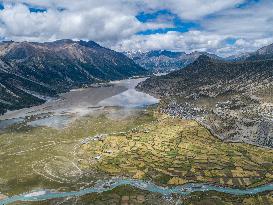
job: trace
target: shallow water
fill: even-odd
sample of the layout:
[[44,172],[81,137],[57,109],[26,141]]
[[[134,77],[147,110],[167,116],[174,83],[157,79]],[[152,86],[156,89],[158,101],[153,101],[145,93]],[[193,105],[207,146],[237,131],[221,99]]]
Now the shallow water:
[[46,126],[58,129],[63,128],[67,125],[67,123],[71,122],[73,118],[70,117],[66,115],[55,115],[45,118],[34,120],[27,123],[27,125],[34,127],[42,126]]
[[71,197],[77,197],[93,193],[100,193],[111,190],[117,187],[125,185],[129,185],[137,188],[155,193],[158,193],[164,195],[178,194],[183,195],[188,195],[195,192],[204,192],[213,191],[235,195],[241,196],[246,195],[252,194],[256,194],[267,191],[273,191],[273,184],[264,185],[255,188],[243,189],[239,189],[223,187],[206,184],[186,184],[182,186],[170,187],[162,187],[150,182],[146,182],[141,180],[123,179],[116,179],[114,180],[106,181],[102,181],[98,183],[93,187],[77,191],[67,192],[57,192],[46,190],[39,190],[29,193],[21,195],[11,197],[4,200],[0,201],[0,204],[9,204],[18,201],[40,201],[45,200],[62,198]]
[[[135,86],[144,79],[129,79],[131,80],[118,81],[112,82],[112,86],[108,86],[96,88],[77,89],[61,95],[60,99],[46,103],[42,105],[16,111],[10,112],[5,115],[1,116],[0,127],[5,128],[15,123],[19,123],[26,120],[28,125],[33,126],[47,126],[55,128],[62,128],[74,120],[82,116],[96,114],[110,106],[122,108],[114,112],[108,112],[107,117],[114,119],[118,119],[132,115],[139,108],[157,103],[158,103],[158,100],[146,94],[135,90]],[[152,183],[139,180],[121,179],[116,179],[116,180],[100,182],[93,187],[77,191],[67,192],[55,192],[52,190],[38,190],[33,192],[11,197],[1,201],[0,204],[9,204],[18,201],[40,201],[48,199],[52,199],[79,196],[92,193],[99,193],[110,190],[123,185],[129,185],[140,189],[165,195],[170,195],[174,193],[183,195],[187,195],[191,193],[200,191],[205,192],[210,191],[214,191],[226,193],[234,195],[244,195],[261,193],[261,192],[273,190],[273,185],[271,184],[260,186],[256,188],[248,189],[244,190],[240,189],[235,189],[204,184],[187,184],[183,186],[171,187],[164,187],[158,186]]]
[[158,103],[159,100],[147,94],[135,90],[136,85],[147,78],[140,78],[138,79],[130,79],[110,82],[110,84],[106,84],[105,86],[75,89],[63,94],[61,94],[59,99],[52,100],[41,105],[14,111],[8,112],[0,117],[0,130],[2,130],[13,124],[20,123],[25,120],[27,121],[27,125],[32,126],[46,126],[56,128],[62,128],[80,117],[97,113],[102,111],[106,107],[118,107],[126,109],[131,108],[136,108]]
[[115,106],[129,108],[138,107],[142,107],[144,106],[158,103],[158,100],[153,97],[141,92],[139,92],[134,89],[128,89],[126,91],[114,96],[101,101],[101,102],[98,103],[98,105],[103,106]]
[[14,118],[16,119],[11,119],[1,120],[0,123],[0,130],[3,130],[14,124],[16,124],[24,121],[24,119],[20,118]]

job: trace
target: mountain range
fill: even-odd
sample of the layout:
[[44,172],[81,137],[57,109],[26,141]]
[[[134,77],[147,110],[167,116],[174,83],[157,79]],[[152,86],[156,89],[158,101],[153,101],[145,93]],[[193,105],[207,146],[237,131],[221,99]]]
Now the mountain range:
[[151,50],[153,51],[145,52],[125,52],[124,54],[126,55],[133,60],[138,64],[151,72],[169,72],[171,71],[180,69],[185,67],[193,62],[201,55],[206,55],[214,59],[222,59],[219,56],[205,52],[200,52],[196,51],[188,54],[184,52],[179,52],[164,50]]
[[273,44],[270,45],[261,48],[255,52],[240,53],[236,55],[232,55],[227,57],[220,57],[214,54],[206,52],[201,52],[195,51],[188,54],[184,52],[171,51],[167,50],[154,50],[146,52],[136,51],[138,52],[133,52],[129,51],[123,53],[133,60],[138,64],[144,68],[145,68],[151,72],[155,73],[160,72],[168,72],[181,69],[192,63],[200,56],[205,55],[211,58],[225,61],[230,62],[251,61],[256,60],[273,59]]
[[250,56],[245,60],[260,60],[273,59],[273,44],[266,46],[259,49],[255,52],[254,53],[250,53]]
[[226,58],[225,59],[225,60],[233,62],[244,61],[249,61],[262,60],[273,59],[273,44],[269,44],[271,45],[265,46],[263,47],[254,52],[243,53],[236,55],[230,56]]
[[58,93],[67,91],[71,89],[98,82],[122,79],[138,75],[143,75],[148,72],[123,54],[103,47],[92,41],[83,41],[59,40],[54,42],[41,43],[27,42],[16,42],[10,41],[0,43],[0,113],[4,113],[7,110],[11,110],[39,104],[45,101],[48,96],[56,96]]
[[273,55],[273,46],[269,45],[251,54],[244,60],[236,62],[229,62],[222,60],[216,60],[204,55],[200,56],[197,60],[183,69],[172,72],[164,76],[154,76],[138,85],[138,89],[162,99],[161,107],[161,111],[167,113],[185,118],[195,119],[208,128],[216,135],[223,140],[245,142],[262,146],[273,147],[273,58],[269,57]]
[[162,112],[186,118],[195,119],[210,129],[212,133],[225,140],[245,142],[262,146],[273,147],[273,44],[262,48],[252,53],[247,53],[226,58],[221,58],[213,54],[196,52],[188,54],[181,52],[175,52],[163,50],[144,53],[129,53],[125,55],[103,47],[92,41],[59,40],[54,42],[40,43],[8,41],[0,43],[0,113],[15,109],[36,105],[44,102],[49,98],[71,89],[89,85],[93,83],[129,78],[135,76],[143,76],[150,73],[146,69],[153,72],[176,70],[166,75],[152,77],[138,85],[137,89],[161,98],[160,108]]

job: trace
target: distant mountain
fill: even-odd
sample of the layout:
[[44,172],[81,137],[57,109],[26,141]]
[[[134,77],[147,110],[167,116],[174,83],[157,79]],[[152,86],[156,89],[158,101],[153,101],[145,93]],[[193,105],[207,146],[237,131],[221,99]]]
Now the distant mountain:
[[261,48],[254,52],[242,53],[235,55],[229,56],[225,58],[223,58],[227,61],[231,62],[248,61],[265,60],[273,59],[273,44],[266,46]]
[[75,87],[79,87],[88,84],[98,82],[128,78],[133,76],[146,74],[146,70],[142,68],[123,54],[103,47],[92,41],[83,41],[59,40],[59,41],[44,43],[20,42],[4,42],[0,43],[0,113],[12,109],[16,109],[37,104],[43,102],[47,96],[54,96],[58,93],[63,92]]
[[133,59],[136,63],[150,71],[155,72],[168,72],[173,70],[177,70],[183,68],[188,65],[194,61],[201,55],[206,55],[214,59],[221,59],[221,58],[213,54],[208,53],[204,52],[195,52],[188,54],[184,52],[176,52],[164,50],[152,50],[154,51],[144,52],[128,52],[124,53],[130,58]]
[[211,130],[216,135],[225,140],[242,141],[263,146],[273,147],[273,60],[248,61],[242,62],[228,62],[212,59],[202,54],[195,62],[180,70],[176,71],[164,76],[152,77],[139,85],[138,89],[159,97],[163,100],[161,107],[162,111],[185,118],[192,118],[196,119]]
[[225,58],[226,61],[231,62],[235,62],[244,61],[252,55],[252,53],[239,53],[241,54],[233,55],[229,56]]
[[263,47],[259,49],[247,58],[246,60],[260,60],[273,59],[273,44],[270,44],[270,45]]

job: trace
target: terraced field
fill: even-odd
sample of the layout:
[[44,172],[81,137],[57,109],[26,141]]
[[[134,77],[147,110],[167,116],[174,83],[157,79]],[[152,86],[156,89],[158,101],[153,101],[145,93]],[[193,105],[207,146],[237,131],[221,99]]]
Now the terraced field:
[[[155,109],[141,110],[135,110],[129,115],[116,108],[109,108],[98,115],[81,118],[64,129],[56,129],[44,127],[31,128],[26,124],[21,124],[11,128],[4,133],[0,134],[0,193],[10,196],[39,189],[53,189],[57,191],[67,191],[83,189],[94,185],[98,180],[109,179],[115,177],[120,177],[150,180],[161,186],[174,186],[192,182],[201,182],[240,188],[253,187],[273,181],[273,150],[239,143],[225,143],[211,135],[209,131],[195,121],[183,120],[158,113]],[[88,204],[86,201],[99,201],[101,197],[105,197],[100,204],[106,204],[114,198],[118,201],[126,198],[129,204],[131,199],[140,203],[149,204],[153,201],[163,204],[168,204],[168,200],[162,196],[131,188],[123,187],[101,194],[93,194],[78,198],[62,199],[68,204],[73,200]],[[255,201],[258,196],[247,196],[234,199],[228,195],[209,193],[205,194],[191,194],[192,198],[180,198],[189,204],[200,198],[210,200],[209,196],[216,196],[242,202],[246,199]],[[259,195],[266,203],[273,199],[266,193]],[[58,203],[63,201],[57,198]],[[52,200],[53,205],[57,200]],[[156,198],[160,201],[152,200]]]
[[95,177],[90,171],[81,171],[78,166],[78,160],[75,156],[75,152],[74,148],[85,138],[89,136],[93,136],[100,133],[124,132],[133,128],[146,122],[153,120],[153,116],[144,111],[138,110],[128,111],[130,115],[117,108],[107,108],[100,114],[94,116],[84,117],[71,124],[70,126],[63,129],[55,129],[47,127],[39,127],[33,128],[24,123],[11,127],[0,135],[0,193],[10,196],[42,188],[55,189],[60,191],[77,190],[83,187],[89,187],[92,182],[104,177],[102,173]]
[[84,170],[93,170],[106,173],[112,176],[123,176],[141,179],[152,180],[160,184],[173,185],[179,185],[191,182],[215,183],[221,185],[227,186],[244,187],[256,186],[273,181],[273,163],[272,158],[273,154],[272,150],[239,143],[224,143],[211,135],[209,131],[194,121],[177,119],[163,114],[159,114],[155,112],[154,115],[155,121],[149,122],[136,127],[127,132],[109,134],[101,138],[83,142],[78,148],[77,157],[79,160],[79,167]]

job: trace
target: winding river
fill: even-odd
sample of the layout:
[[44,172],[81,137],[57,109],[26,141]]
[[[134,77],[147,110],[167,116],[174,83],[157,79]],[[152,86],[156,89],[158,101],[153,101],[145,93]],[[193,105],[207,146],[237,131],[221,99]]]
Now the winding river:
[[151,182],[146,182],[141,180],[123,179],[116,179],[114,180],[99,182],[93,187],[77,191],[67,192],[55,192],[47,190],[41,190],[21,195],[11,197],[0,201],[1,204],[8,204],[19,201],[41,201],[45,200],[62,198],[71,197],[79,197],[87,194],[96,193],[100,193],[111,190],[117,187],[125,185],[129,185],[142,190],[149,191],[154,193],[158,193],[164,195],[178,194],[182,195],[186,195],[190,194],[194,192],[204,192],[213,191],[240,196],[245,195],[256,194],[267,191],[273,191],[273,184],[269,184],[261,186],[255,188],[245,189],[239,189],[223,187],[206,184],[186,184],[182,186],[170,187],[164,187],[158,186]]
[[[148,95],[135,90],[135,86],[145,79],[132,79],[120,81],[112,82],[110,86],[106,87],[90,88],[73,90],[67,93],[61,95],[61,99],[53,100],[42,105],[10,112],[0,117],[0,130],[12,124],[27,120],[30,125],[35,126],[56,126],[61,127],[77,117],[94,112],[108,106],[115,106],[127,108],[134,108],[157,103],[158,100]],[[0,200],[0,204],[8,204],[20,201],[41,201],[50,199],[54,199],[70,197],[77,197],[93,193],[99,193],[111,190],[117,187],[125,185],[129,185],[136,188],[164,195],[170,195],[174,193],[182,195],[187,195],[196,192],[204,192],[213,191],[236,195],[243,195],[256,194],[267,191],[273,191],[273,184],[263,185],[255,188],[245,189],[239,189],[223,187],[206,184],[186,184],[182,186],[170,187],[162,187],[147,181],[117,178],[107,181],[99,181],[95,186],[77,191],[65,192],[57,192],[50,190],[39,190],[19,195],[13,196]],[[29,116],[39,116],[31,121]]]

